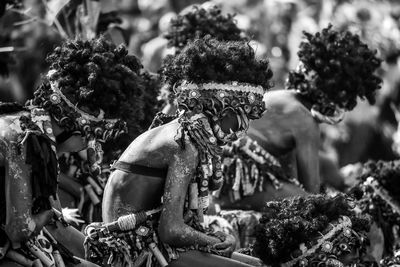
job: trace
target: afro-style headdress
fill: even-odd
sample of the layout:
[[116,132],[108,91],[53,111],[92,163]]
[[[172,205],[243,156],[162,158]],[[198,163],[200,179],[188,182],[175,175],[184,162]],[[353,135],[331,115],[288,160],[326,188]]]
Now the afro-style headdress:
[[247,42],[239,41],[221,42],[215,39],[207,37],[190,42],[178,55],[167,57],[162,72],[165,83],[174,88],[175,88],[178,105],[180,109],[194,111],[194,113],[202,112],[211,117],[218,117],[224,109],[229,107],[242,110],[244,115],[251,119],[259,118],[265,109],[264,104],[262,100],[264,92],[271,87],[272,72],[268,60],[264,59],[260,60],[256,59],[254,50],[249,46]]
[[230,14],[223,15],[219,6],[212,6],[206,9],[207,8],[195,5],[188,11],[178,15],[176,18],[171,20],[171,25],[168,31],[165,35],[165,37],[168,41],[168,46],[177,48],[177,50],[181,50],[186,44],[195,39],[205,37],[206,35],[210,35],[214,38],[221,41],[231,41],[246,40],[241,35],[242,31],[238,28],[234,19],[234,15]]
[[107,140],[115,138],[120,134],[126,132],[126,124],[128,124],[130,132],[139,134],[142,130],[136,122],[143,119],[143,80],[140,75],[142,66],[137,58],[128,54],[127,49],[123,46],[117,46],[101,37],[90,41],[74,40],[67,41],[57,48],[46,58],[51,67],[46,79],[37,90],[31,103],[46,109],[62,128],[68,131],[80,131],[86,135],[90,134],[101,140]]
[[374,72],[379,68],[381,60],[375,56],[376,52],[369,49],[367,45],[360,41],[360,37],[349,32],[339,32],[332,29],[332,24],[328,27],[313,35],[304,31],[306,41],[300,44],[300,49],[298,53],[300,64],[298,69],[290,72],[288,81],[287,88],[296,90],[313,104],[313,109],[325,115],[332,116],[337,108],[348,110],[352,110],[357,104],[357,98],[366,99],[372,104],[375,102],[375,91],[380,88],[381,79]]
[[263,260],[265,264],[272,266],[321,266],[343,266],[339,258],[349,253],[355,248],[363,252],[367,243],[365,235],[369,228],[369,220],[356,216],[353,203],[342,193],[333,198],[321,195],[313,195],[306,197],[296,197],[267,203],[265,213],[256,227],[256,242],[254,246],[254,253]]

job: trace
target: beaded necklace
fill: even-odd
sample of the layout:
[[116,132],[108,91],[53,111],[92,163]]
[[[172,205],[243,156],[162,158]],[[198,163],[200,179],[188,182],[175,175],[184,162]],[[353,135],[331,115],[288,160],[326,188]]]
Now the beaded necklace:
[[200,222],[203,222],[203,215],[210,203],[209,196],[209,186],[210,182],[217,184],[222,184],[223,176],[221,166],[221,158],[222,148],[217,145],[217,138],[215,137],[210,125],[207,117],[201,113],[190,117],[187,117],[185,113],[181,113],[178,120],[181,126],[180,133],[176,138],[176,140],[184,149],[184,143],[188,138],[195,146],[199,153],[199,162],[197,167],[196,174],[193,178],[190,185],[187,204],[187,208],[191,210],[197,210],[197,214]]

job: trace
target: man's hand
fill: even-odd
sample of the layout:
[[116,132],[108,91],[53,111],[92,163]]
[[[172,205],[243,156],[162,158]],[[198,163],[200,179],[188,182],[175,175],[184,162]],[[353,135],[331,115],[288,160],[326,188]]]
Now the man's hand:
[[84,223],[86,222],[82,219],[81,218],[80,214],[78,213],[79,211],[78,209],[64,208],[62,210],[63,217],[65,221],[71,224],[76,224],[74,225],[79,226],[80,223]]
[[214,247],[220,253],[224,256],[229,257],[231,256],[236,247],[236,240],[234,236],[232,235],[221,232],[218,232],[218,235],[223,235],[225,236],[225,240],[220,243],[213,245],[213,249]]

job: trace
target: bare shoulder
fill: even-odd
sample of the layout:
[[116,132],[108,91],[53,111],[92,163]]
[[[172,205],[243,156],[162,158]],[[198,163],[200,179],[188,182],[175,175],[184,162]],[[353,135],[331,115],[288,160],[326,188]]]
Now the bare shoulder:
[[274,90],[266,92],[263,99],[267,106],[284,105],[293,103],[294,100],[296,100],[294,92],[291,90],[280,89],[278,90]]
[[297,98],[295,92],[292,90],[286,90],[282,89],[280,90],[276,90],[268,92],[264,95],[264,101],[267,112],[269,111],[274,112],[286,114],[291,113],[296,113],[300,111],[305,111],[307,110]]
[[181,174],[188,175],[193,172],[197,165],[198,161],[198,151],[196,146],[191,141],[189,137],[183,130],[180,124],[176,120],[161,127],[158,136],[164,140],[163,149],[167,154],[170,160],[169,165],[174,167],[176,171],[180,172]]
[[305,134],[315,136],[319,131],[319,127],[317,123],[314,119],[309,109],[300,102],[296,96],[296,93],[292,90],[282,90],[284,89],[267,92],[264,96],[264,101],[267,109],[265,119],[269,119],[274,118],[280,121],[285,120],[282,122],[278,122],[288,126],[292,131],[297,132],[297,135],[301,134],[301,135]]
[[151,158],[160,160],[160,164],[168,162],[174,155],[178,155],[181,157],[187,157],[191,155],[197,156],[197,149],[188,139],[183,132],[181,126],[177,120],[174,121],[147,131],[142,134],[134,140],[122,155],[120,159],[127,162],[137,161],[146,161]]
[[5,160],[18,159],[18,158],[22,159],[20,154],[21,152],[18,143],[19,138],[22,132],[23,132],[20,126],[20,121],[19,119],[23,112],[19,112],[14,114],[0,115],[0,166],[5,166]]
[[0,144],[2,151],[5,144],[9,145],[17,141],[19,136],[23,132],[20,126],[20,120],[21,115],[24,115],[23,112],[19,112],[14,114],[0,115]]
[[177,121],[172,121],[174,122],[169,123],[164,126],[165,128],[161,131],[163,132],[163,136],[167,136],[168,144],[166,144],[172,147],[173,147],[175,151],[179,154],[186,155],[192,155],[196,156],[198,155],[198,151],[196,147],[191,140],[190,140],[188,135],[183,132],[182,127]]

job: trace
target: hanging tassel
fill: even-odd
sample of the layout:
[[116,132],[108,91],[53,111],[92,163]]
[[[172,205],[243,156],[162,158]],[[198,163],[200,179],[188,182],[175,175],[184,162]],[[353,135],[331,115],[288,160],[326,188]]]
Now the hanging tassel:
[[259,171],[257,166],[256,164],[252,164],[251,171],[251,176],[252,176],[254,180],[253,182],[252,193],[253,195],[258,185],[260,174],[259,176]]
[[157,260],[160,266],[163,267],[167,266],[168,264],[167,260],[165,258],[157,246],[154,242],[153,242],[149,244],[149,247],[152,253]]
[[198,185],[196,182],[192,182],[190,185],[189,190],[189,209],[193,210],[197,210],[198,208],[198,194],[199,190],[198,189]]
[[233,187],[232,185],[233,197],[234,201],[241,199],[241,196],[239,191],[240,189],[240,185],[241,181],[243,178],[243,165],[241,159],[237,158],[236,163],[235,177]]
[[250,171],[248,165],[247,165],[248,163],[246,162],[243,167],[244,177],[242,187],[243,185],[243,195],[246,196],[251,195],[252,193],[252,187],[250,179]]

